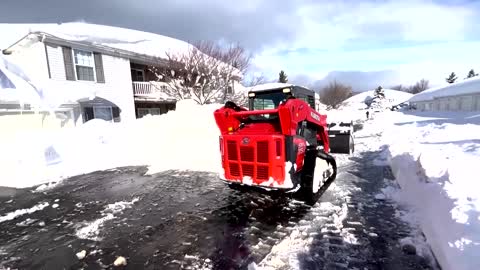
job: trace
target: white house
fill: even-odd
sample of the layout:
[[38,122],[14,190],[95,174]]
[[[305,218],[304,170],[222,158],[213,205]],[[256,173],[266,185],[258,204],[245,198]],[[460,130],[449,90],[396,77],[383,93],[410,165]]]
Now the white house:
[[474,77],[468,79],[444,86],[426,90],[411,97],[408,101],[419,110],[426,111],[480,111],[480,77]]
[[[21,67],[45,92],[44,101],[54,106],[57,113],[62,113],[75,123],[84,122],[94,118],[99,118],[110,121],[122,121],[135,119],[147,114],[159,114],[175,109],[176,100],[165,95],[161,90],[166,85],[156,82],[157,78],[146,68],[150,66],[163,67],[166,63],[166,53],[183,53],[192,45],[179,40],[155,34],[122,28],[83,23],[67,23],[65,24],[41,24],[25,25],[25,34],[15,42],[2,49],[3,54]],[[7,29],[12,25],[2,24],[0,30]]]

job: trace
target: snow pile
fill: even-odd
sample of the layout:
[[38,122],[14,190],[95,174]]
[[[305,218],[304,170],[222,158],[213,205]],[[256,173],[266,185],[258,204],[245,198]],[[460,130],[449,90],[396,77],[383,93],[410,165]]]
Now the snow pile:
[[97,119],[89,121],[83,125],[72,128],[64,128],[60,130],[38,130],[7,132],[0,133],[0,146],[2,153],[0,160],[2,167],[0,174],[0,186],[19,187],[28,187],[50,182],[58,181],[64,178],[94,171],[113,168],[121,166],[140,165],[150,166],[149,172],[153,173],[165,170],[186,170],[219,172],[221,167],[218,140],[219,132],[214,119],[213,112],[222,105],[218,104],[200,106],[189,100],[177,102],[177,110],[158,116],[147,116],[128,123],[112,123]]
[[0,55],[0,103],[9,102],[15,102],[21,104],[25,103],[32,104],[39,104],[41,99],[40,95],[34,87],[29,83],[30,79],[26,76],[20,68],[6,58]]
[[451,84],[434,88],[428,89],[422,92],[417,94],[410,99],[411,102],[418,101],[425,101],[432,100],[436,98],[444,97],[454,95],[462,95],[467,94],[480,93],[480,77],[473,77],[468,79]]
[[[367,91],[353,96],[343,102],[341,109],[344,110],[362,110],[368,108],[367,103],[372,100],[375,96],[375,90]],[[412,94],[401,91],[394,90],[388,89],[382,89],[385,96],[385,99],[380,105],[377,109],[384,109],[391,106],[399,104],[406,101],[412,97]]]
[[443,269],[480,269],[480,260],[478,256],[480,252],[480,198],[478,178],[480,174],[480,141],[478,135],[480,131],[480,114],[470,113],[448,113],[432,115],[422,114],[410,115],[394,112],[389,112],[364,127],[368,129],[371,125],[382,126],[384,130],[382,144],[388,145],[389,161],[395,176],[401,188],[398,200],[411,206],[414,211],[414,220],[419,223],[440,264]]

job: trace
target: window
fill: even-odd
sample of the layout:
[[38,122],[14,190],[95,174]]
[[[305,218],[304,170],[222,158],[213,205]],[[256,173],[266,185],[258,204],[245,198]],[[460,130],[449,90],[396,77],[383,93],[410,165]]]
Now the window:
[[88,121],[92,119],[103,119],[103,120],[112,122],[113,118],[112,107],[108,106],[95,106],[91,107],[85,107],[84,110],[84,122]]
[[262,110],[271,109],[275,109],[275,105],[273,101],[274,100],[268,99],[254,99],[254,105],[253,105],[255,110]]
[[131,69],[132,82],[133,81],[145,81],[144,72],[143,70],[139,69]]
[[161,112],[160,108],[139,108],[137,109],[138,115],[138,117],[141,118],[146,115],[150,114],[151,115],[160,115],[161,113]]
[[233,90],[232,86],[228,86],[227,89],[227,94],[233,94],[234,93]]
[[78,50],[74,49],[74,62],[77,79],[78,80],[95,81],[95,66],[93,54],[90,52]]

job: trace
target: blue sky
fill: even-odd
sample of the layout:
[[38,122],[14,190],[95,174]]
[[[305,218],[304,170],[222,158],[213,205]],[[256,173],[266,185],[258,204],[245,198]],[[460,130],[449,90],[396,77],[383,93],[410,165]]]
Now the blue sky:
[[471,68],[480,69],[480,1],[408,1],[351,1],[311,3],[298,8],[296,12],[300,21],[297,35],[294,39],[266,47],[257,56],[255,62],[261,72],[273,77],[279,72],[274,68],[281,65],[293,78],[298,74],[306,75],[314,79],[323,77],[332,71],[371,71],[394,70],[398,75],[398,83],[409,83],[426,77],[433,84],[441,84],[450,71],[456,71],[461,78]]

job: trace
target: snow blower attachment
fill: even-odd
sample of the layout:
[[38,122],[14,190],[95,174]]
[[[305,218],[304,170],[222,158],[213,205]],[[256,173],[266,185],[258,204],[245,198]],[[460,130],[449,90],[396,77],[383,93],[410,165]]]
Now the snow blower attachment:
[[326,117],[315,110],[315,97],[314,92],[304,88],[288,84],[273,84],[275,86],[249,92],[249,109],[241,107],[230,101],[214,112],[214,116],[221,133],[219,140],[223,171],[220,178],[231,185],[239,185],[263,188],[269,190],[280,190],[288,192],[294,192],[298,191],[308,199],[322,194],[336,177],[337,169],[334,157],[329,154],[331,152]]

